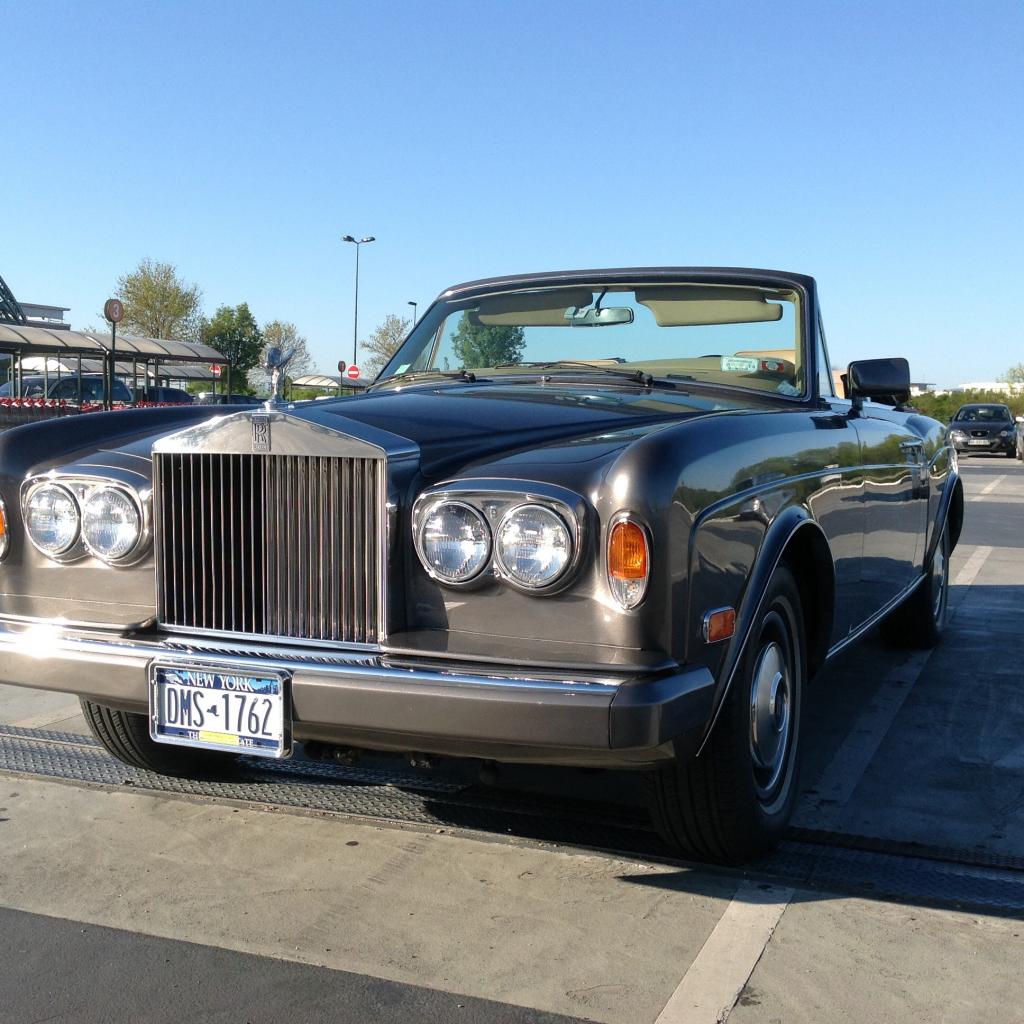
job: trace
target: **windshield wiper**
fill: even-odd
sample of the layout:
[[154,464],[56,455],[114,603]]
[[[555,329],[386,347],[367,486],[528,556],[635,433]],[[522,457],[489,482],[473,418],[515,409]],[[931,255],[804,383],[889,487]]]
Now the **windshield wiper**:
[[432,369],[392,374],[370,385],[367,390],[389,382],[397,382],[416,381],[428,379],[452,379],[472,383],[477,381],[476,375],[471,371],[462,368],[454,371]]
[[664,377],[655,377],[641,370],[622,370],[607,366],[582,361],[566,360],[552,360],[497,364],[494,369],[516,368],[537,369],[541,370],[564,368],[601,373],[638,384],[644,388],[660,387],[677,390],[678,386],[675,382]]

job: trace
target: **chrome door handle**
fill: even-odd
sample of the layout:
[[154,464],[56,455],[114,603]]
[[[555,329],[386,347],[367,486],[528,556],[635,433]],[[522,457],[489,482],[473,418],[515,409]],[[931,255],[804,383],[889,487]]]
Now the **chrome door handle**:
[[911,464],[922,465],[924,461],[924,450],[923,441],[919,440],[907,440],[900,443],[899,447]]

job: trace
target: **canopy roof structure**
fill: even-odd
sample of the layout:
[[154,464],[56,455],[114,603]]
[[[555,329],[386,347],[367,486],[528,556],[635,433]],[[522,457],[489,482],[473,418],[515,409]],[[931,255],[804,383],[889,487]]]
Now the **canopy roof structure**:
[[314,373],[298,377],[291,382],[293,386],[306,387],[337,388],[342,384],[340,377],[318,374]]
[[[115,365],[115,375],[125,377],[145,377],[151,380],[207,381],[219,379],[208,364],[173,363],[158,367],[137,360],[135,364],[117,359]],[[79,369],[79,361],[77,356],[66,357],[41,355],[22,358],[21,363],[22,372],[27,376],[47,374],[59,376],[76,374]],[[81,373],[86,374],[103,374],[105,367],[104,359],[99,358],[83,358],[81,360]]]
[[[111,338],[104,334],[74,331],[59,331],[0,322],[0,354],[5,353],[23,357],[56,353],[60,354],[102,357],[111,350]],[[227,364],[228,360],[218,351],[207,345],[181,341],[119,335],[116,340],[116,353],[118,357],[146,361]]]

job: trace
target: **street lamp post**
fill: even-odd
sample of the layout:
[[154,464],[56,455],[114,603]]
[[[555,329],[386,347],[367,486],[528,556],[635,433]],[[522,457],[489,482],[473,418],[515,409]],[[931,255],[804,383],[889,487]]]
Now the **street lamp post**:
[[417,317],[417,311],[418,303],[415,301],[408,301],[407,304],[411,306],[413,310],[412,319],[412,327],[416,327]]
[[353,357],[352,364],[357,366],[358,360],[357,356],[358,344],[358,304],[359,282],[359,254],[361,245],[375,241],[375,236],[368,236],[358,239],[350,235],[346,235],[341,237],[341,241],[356,244],[355,284],[354,317]]

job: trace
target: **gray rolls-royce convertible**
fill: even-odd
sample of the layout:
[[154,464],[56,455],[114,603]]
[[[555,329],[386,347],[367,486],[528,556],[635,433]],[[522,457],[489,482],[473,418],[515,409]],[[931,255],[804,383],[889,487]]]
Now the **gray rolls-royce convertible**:
[[[905,359],[850,363],[845,396],[836,395],[813,278],[765,270],[658,268],[533,274],[471,282],[442,292],[365,392],[340,399],[233,411],[191,407],[120,411],[21,427],[0,435],[0,680],[78,694],[97,738],[114,756],[143,769],[186,776],[227,774],[240,756],[285,758],[298,742],[322,755],[350,758],[362,750],[644,770],[650,774],[653,816],[667,842],[690,857],[737,862],[756,856],[778,839],[795,805],[806,686],[829,659],[877,623],[895,642],[923,646],[938,642],[946,615],[949,558],[964,519],[962,487],[944,425],[900,407],[910,385]],[[285,360],[273,353],[275,380]]]

